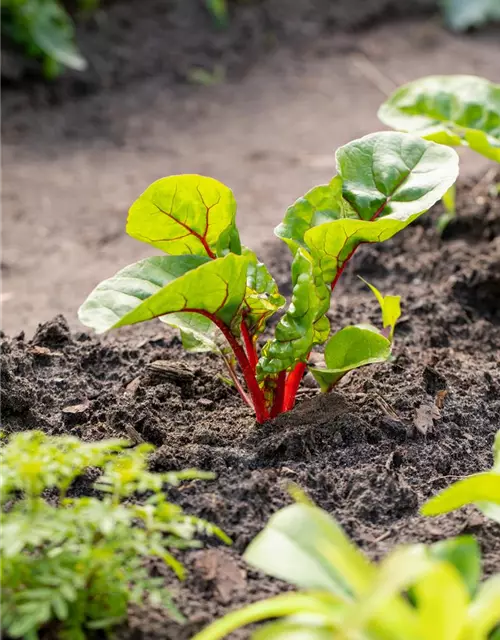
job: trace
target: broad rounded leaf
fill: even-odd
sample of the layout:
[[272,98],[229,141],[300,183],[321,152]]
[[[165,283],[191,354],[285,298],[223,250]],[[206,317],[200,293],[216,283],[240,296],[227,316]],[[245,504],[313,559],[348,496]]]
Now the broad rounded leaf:
[[272,516],[264,530],[255,537],[247,549],[244,557],[248,563],[270,575],[286,581],[300,588],[325,590],[341,596],[350,595],[366,589],[374,574],[375,569],[370,563],[349,540],[339,525],[325,512],[313,506],[305,504],[294,504],[281,510]]
[[372,220],[388,216],[395,220],[404,221],[429,209],[447,190],[454,182],[458,174],[458,156],[453,150],[408,134],[396,132],[379,132],[364,137],[339,148],[336,154],[338,170],[343,180],[342,190],[343,196],[352,206],[361,220]]
[[213,257],[222,255],[234,245],[238,236],[235,226],[236,204],[232,191],[223,184],[212,178],[191,174],[163,178],[152,183],[130,208],[127,224],[127,233],[131,236],[147,243],[171,255],[192,254]]
[[385,361],[390,357],[391,344],[389,340],[374,330],[360,327],[352,326],[343,329],[334,334],[325,346],[325,358],[326,368],[318,368],[310,367],[309,369],[323,391],[328,391],[349,371],[366,365]]
[[458,173],[458,156],[453,149],[406,134],[395,132],[383,132],[370,135],[353,142],[338,150],[337,155],[339,169],[342,173],[344,197],[358,213],[359,219],[341,219],[311,228],[305,233],[304,240],[326,283],[331,284],[359,244],[381,242],[391,238],[421,215],[443,195],[455,181]]
[[470,476],[453,484],[424,504],[421,509],[422,514],[428,516],[435,516],[452,511],[468,504],[476,504],[489,517],[500,522],[500,473],[486,472]]
[[463,144],[500,163],[500,86],[482,78],[464,75],[426,76],[401,87],[380,107],[378,114],[381,121],[385,124],[399,130],[412,132],[420,136],[440,143],[454,146]]
[[80,321],[100,333],[113,328],[133,324],[172,313],[195,312],[208,315],[230,325],[234,317],[239,311],[245,293],[247,258],[230,254],[223,258],[208,260],[200,256],[160,256],[147,259],[125,268],[113,277],[99,284],[79,310]]
[[292,366],[297,362],[301,360],[305,361],[313,345],[323,341],[328,336],[329,324],[324,315],[329,305],[329,293],[321,279],[317,279],[313,263],[310,256],[300,248],[296,253],[292,265],[292,282],[293,286],[292,299],[288,309],[276,326],[275,337],[263,346],[258,365],[258,372],[259,376],[278,373]]

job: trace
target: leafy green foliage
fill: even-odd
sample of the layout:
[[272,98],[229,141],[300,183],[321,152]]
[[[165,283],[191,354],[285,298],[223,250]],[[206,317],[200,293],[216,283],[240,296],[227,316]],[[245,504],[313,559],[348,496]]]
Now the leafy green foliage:
[[42,60],[45,75],[50,78],[58,75],[63,67],[67,67],[80,71],[85,69],[87,64],[78,51],[74,41],[74,25],[63,5],[57,0],[5,0],[2,4],[2,35],[20,46],[28,56]]
[[434,516],[449,512],[469,504],[474,504],[488,517],[500,524],[500,430],[496,435],[493,451],[494,455],[494,465],[491,471],[472,475],[456,482],[425,503],[421,509],[422,515]]
[[441,0],[441,4],[445,21],[448,26],[455,31],[464,31],[472,27],[478,27],[492,21],[500,20],[500,2],[497,0]]
[[[175,619],[182,619],[161,579],[151,577],[145,566],[145,559],[152,556],[160,558],[182,579],[184,575],[183,565],[172,555],[172,550],[198,546],[197,534],[214,534],[229,543],[224,533],[205,521],[184,514],[181,508],[167,501],[162,489],[165,484],[177,485],[183,480],[213,477],[192,469],[176,473],[152,474],[147,469],[147,456],[153,447],[145,444],[130,450],[125,441],[107,440],[95,443],[83,443],[72,437],[49,437],[40,432],[25,432],[15,435],[0,451],[2,504],[0,554],[2,569],[2,630],[12,638],[36,638],[38,631],[48,631],[51,637],[82,639],[89,637],[93,630],[108,628],[125,619],[129,603],[162,605],[168,608]],[[103,470],[94,486],[101,496],[69,497],[70,485],[90,466]]]
[[[242,247],[235,222],[236,204],[231,189],[214,179],[196,175],[171,176],[154,182],[131,207],[126,230],[133,237],[146,242],[170,255],[149,258],[129,266],[98,285],[78,311],[81,322],[99,332],[155,318],[180,329],[184,346],[191,351],[213,351],[221,354],[231,378],[245,402],[253,406],[259,423],[291,408],[313,346],[326,343],[331,329],[327,315],[332,290],[359,244],[388,240],[422,214],[451,187],[457,177],[458,157],[453,150],[407,134],[383,131],[352,142],[337,151],[337,175],[326,185],[315,187],[288,209],[275,233],[289,245],[293,255],[291,301],[275,328],[275,335],[259,349],[258,340],[270,318],[284,306],[285,301],[266,267],[249,248]],[[382,308],[384,331],[381,336],[365,330],[344,330],[335,335],[327,349],[337,379],[350,369],[386,358],[399,312],[399,298],[391,295],[384,298],[372,288]]]
[[250,605],[239,611],[232,612],[197,634],[193,640],[219,640],[238,628],[258,621],[276,619],[252,635],[253,640],[295,638],[303,640],[324,640],[335,637],[357,640],[487,640],[500,622],[500,573],[480,584],[480,551],[473,538],[465,536],[428,546],[417,544],[396,548],[377,565],[370,561],[353,545],[333,518],[309,503],[288,506],[274,515],[264,530],[252,541],[245,554],[246,560],[254,567],[304,590],[300,593],[288,593]]
[[216,25],[223,27],[227,27],[229,23],[229,13],[228,4],[227,0],[205,0],[206,7],[213,19]]
[[490,159],[500,162],[500,85],[492,83],[485,79],[473,76],[459,75],[425,77],[405,85],[396,90],[380,108],[378,114],[381,121],[395,129],[411,132],[429,140],[452,146],[467,146]]
[[390,340],[373,329],[360,326],[351,326],[340,330],[331,337],[325,347],[325,361],[327,368],[318,368],[310,367],[311,372],[321,387],[322,391],[329,391],[345,374],[354,369],[370,364],[385,362],[390,356],[391,345]]

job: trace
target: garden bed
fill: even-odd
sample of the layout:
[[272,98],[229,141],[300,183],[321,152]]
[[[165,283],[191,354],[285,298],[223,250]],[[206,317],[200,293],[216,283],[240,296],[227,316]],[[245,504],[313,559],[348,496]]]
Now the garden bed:
[[[188,552],[184,558],[189,570],[188,580],[180,585],[160,563],[151,563],[151,571],[164,575],[188,621],[182,629],[160,610],[132,610],[119,638],[186,639],[210,620],[244,603],[264,597],[285,588],[246,567],[240,557],[246,546],[275,511],[290,501],[286,486],[292,481],[304,489],[316,503],[336,516],[351,537],[372,557],[380,556],[397,543],[408,541],[432,541],[466,532],[477,535],[484,553],[486,574],[500,569],[500,539],[498,527],[471,508],[436,520],[420,518],[418,508],[423,500],[462,476],[490,467],[492,438],[500,424],[500,200],[489,192],[490,183],[500,180],[489,175],[488,179],[460,185],[458,199],[459,220],[449,225],[441,241],[434,228],[439,207],[392,240],[381,245],[362,247],[342,278],[330,312],[333,328],[354,322],[375,321],[379,313],[372,296],[355,275],[365,276],[385,293],[402,294],[403,315],[397,327],[393,362],[353,372],[328,396],[320,396],[307,377],[296,410],[259,427],[234,391],[219,378],[215,358],[185,355],[178,338],[159,323],[128,329],[101,340],[85,333],[72,334],[62,316],[40,327],[30,341],[22,335],[2,341],[2,394],[3,426],[5,433],[37,428],[53,434],[71,433],[87,440],[123,435],[135,442],[148,441],[159,447],[152,457],[152,469],[164,470],[196,467],[218,473],[216,481],[187,483],[170,495],[188,511],[220,525],[235,541],[231,549],[207,541],[206,549]],[[289,294],[289,255],[278,239],[261,252],[285,294]]]

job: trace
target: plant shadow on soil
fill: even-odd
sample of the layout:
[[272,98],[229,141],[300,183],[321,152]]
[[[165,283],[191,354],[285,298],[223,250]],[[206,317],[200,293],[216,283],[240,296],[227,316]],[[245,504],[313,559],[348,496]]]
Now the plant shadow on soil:
[[[31,341],[22,336],[2,339],[2,392],[3,428],[6,433],[37,428],[53,434],[72,433],[86,440],[125,435],[135,442],[145,440],[158,446],[150,461],[155,471],[194,467],[217,472],[216,481],[190,482],[170,491],[171,497],[188,511],[222,526],[235,542],[229,549],[208,540],[205,548],[183,554],[189,573],[186,583],[178,584],[160,562],[150,560],[151,572],[164,576],[188,622],[181,628],[161,610],[131,609],[128,623],[118,631],[118,638],[186,639],[212,619],[244,604],[288,588],[248,568],[240,557],[248,542],[261,530],[271,515],[290,501],[286,486],[292,481],[304,489],[317,504],[334,515],[353,539],[372,557],[378,558],[397,543],[412,541],[430,542],[469,531],[477,535],[484,553],[486,574],[500,570],[500,530],[471,508],[432,520],[418,516],[420,503],[458,478],[490,467],[493,436],[500,424],[500,198],[488,196],[486,184],[461,184],[458,196],[459,220],[449,226],[440,240],[434,228],[439,206],[399,236],[382,245],[360,247],[334,298],[330,315],[333,329],[353,322],[380,321],[376,302],[355,274],[368,278],[384,293],[402,294],[403,316],[397,328],[394,357],[391,363],[368,367],[348,376],[333,394],[321,396],[307,377],[296,409],[264,425],[256,425],[250,412],[218,375],[217,359],[184,354],[179,339],[158,324],[131,328],[102,340],[83,333],[72,335],[62,316],[40,327]],[[289,293],[289,256],[278,240],[263,255],[284,292]],[[149,366],[155,361],[167,361],[168,370]]]

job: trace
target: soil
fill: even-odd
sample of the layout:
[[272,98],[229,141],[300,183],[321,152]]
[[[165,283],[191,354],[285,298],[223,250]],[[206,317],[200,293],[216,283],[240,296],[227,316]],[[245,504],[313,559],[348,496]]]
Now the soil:
[[[124,640],[186,640],[204,624],[230,610],[288,588],[248,568],[240,557],[246,546],[274,512],[290,501],[286,486],[293,481],[337,518],[370,557],[379,558],[398,542],[429,541],[472,531],[482,544],[485,574],[500,570],[500,530],[473,509],[426,521],[418,515],[419,504],[455,479],[490,466],[493,435],[500,425],[500,199],[487,191],[496,178],[484,170],[492,165],[473,154],[463,154],[458,217],[440,240],[434,228],[439,208],[391,241],[377,247],[362,247],[342,278],[330,314],[334,327],[379,318],[373,297],[355,276],[360,273],[385,293],[402,294],[405,312],[397,328],[394,361],[352,373],[330,396],[321,396],[307,377],[296,410],[260,427],[220,376],[216,359],[185,355],[178,338],[159,324],[130,328],[100,339],[78,330],[76,309],[94,285],[122,266],[150,254],[149,247],[126,238],[123,231],[127,207],[150,182],[163,175],[186,172],[213,175],[233,188],[240,206],[239,223],[243,239],[266,260],[285,294],[290,294],[288,251],[279,241],[267,242],[287,205],[314,185],[329,180],[334,172],[334,150],[347,141],[380,128],[375,112],[396,85],[430,73],[475,73],[500,83],[498,29],[459,37],[443,30],[436,16],[395,22],[395,16],[433,13],[434,1],[352,0],[273,0],[231,3],[231,25],[227,31],[214,31],[201,1],[142,0],[140,12],[131,0],[106,3],[94,19],[78,28],[78,41],[91,66],[86,76],[69,76],[49,87],[9,58],[3,80],[3,186],[2,327],[1,354],[2,429],[8,433],[33,428],[56,434],[70,432],[88,440],[117,435],[157,445],[151,466],[159,471],[193,466],[217,472],[216,481],[188,483],[170,493],[187,511],[220,524],[235,541],[230,549],[207,539],[206,548],[183,555],[189,578],[180,585],[159,562],[151,562],[151,572],[164,576],[188,622],[181,628],[162,611],[131,609],[128,622],[117,634]],[[213,75],[207,86],[182,85],[199,66]],[[168,379],[149,365],[160,360],[170,365]]]
[[[286,484],[294,481],[319,505],[334,515],[370,557],[378,558],[398,543],[414,541],[430,542],[462,533],[475,533],[483,550],[485,575],[500,570],[500,528],[470,508],[432,520],[418,516],[419,504],[455,479],[490,467],[492,439],[500,423],[500,198],[489,193],[490,182],[461,183],[458,196],[459,220],[450,224],[441,240],[433,227],[440,207],[388,243],[360,248],[341,281],[330,314],[333,326],[379,319],[375,302],[356,274],[369,278],[381,291],[403,295],[403,316],[397,328],[393,362],[365,368],[347,377],[331,395],[321,395],[307,377],[296,409],[262,426],[256,425],[249,411],[219,376],[216,359],[184,354],[179,339],[158,324],[125,330],[104,340],[71,331],[62,315],[39,327],[30,341],[22,335],[2,341],[2,393],[3,427],[6,432],[37,428],[55,434],[70,432],[86,440],[125,435],[135,442],[148,441],[158,446],[150,461],[154,470],[168,470],[194,466],[218,473],[215,482],[191,482],[171,491],[171,497],[186,510],[219,524],[235,541],[231,549],[208,540],[205,549],[188,552],[183,558],[190,572],[186,583],[178,584],[159,562],[151,562],[151,571],[164,577],[188,623],[181,627],[160,610],[131,610],[127,625],[120,629],[118,638],[185,640],[210,620],[245,603],[282,591],[286,586],[262,576],[245,565],[240,554],[273,513],[290,501]],[[270,266],[283,290],[289,290],[287,249],[278,243],[266,249]],[[171,366],[167,377],[150,364],[160,360]]]

